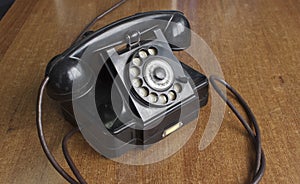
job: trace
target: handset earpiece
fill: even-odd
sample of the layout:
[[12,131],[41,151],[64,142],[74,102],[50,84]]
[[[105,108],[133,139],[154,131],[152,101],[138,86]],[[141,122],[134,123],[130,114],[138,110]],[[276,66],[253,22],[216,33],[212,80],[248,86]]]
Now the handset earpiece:
[[[61,56],[63,55],[58,55],[51,60],[48,64],[46,70],[46,74],[49,78],[47,86],[47,92],[48,96],[55,100],[62,102],[67,101],[75,100],[86,94],[90,90],[93,88],[92,81],[93,83],[94,76],[87,63],[81,62],[78,60]],[[76,90],[73,90],[73,84],[76,79]]]

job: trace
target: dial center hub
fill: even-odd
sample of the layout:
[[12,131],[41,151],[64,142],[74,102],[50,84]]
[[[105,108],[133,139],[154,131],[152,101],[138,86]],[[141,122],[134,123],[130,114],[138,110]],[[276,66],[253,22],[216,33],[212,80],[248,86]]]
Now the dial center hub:
[[164,79],[165,79],[166,75],[166,71],[162,68],[160,67],[156,67],[158,68],[154,69],[153,76],[154,74],[154,78],[160,81]]

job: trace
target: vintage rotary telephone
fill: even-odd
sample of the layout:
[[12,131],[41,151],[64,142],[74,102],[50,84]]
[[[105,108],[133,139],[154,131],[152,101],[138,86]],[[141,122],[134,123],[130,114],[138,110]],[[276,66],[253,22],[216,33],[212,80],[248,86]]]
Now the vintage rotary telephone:
[[[46,70],[46,76],[41,86],[38,100],[37,117],[38,131],[42,146],[49,160],[56,169],[69,183],[78,183],[61,168],[52,155],[47,147],[42,128],[41,114],[42,96],[45,88],[49,96],[60,103],[62,111],[66,119],[78,127],[64,138],[63,145],[64,154],[69,165],[79,183],[86,183],[72,161],[66,148],[67,139],[76,132],[80,131],[90,145],[101,154],[109,158],[117,157],[138,146],[145,148],[159,141],[191,121],[198,117],[199,108],[207,104],[208,96],[208,78],[181,62],[174,56],[173,51],[180,51],[189,47],[191,39],[190,25],[183,13],[176,11],[154,11],[134,15],[115,22],[94,32],[86,31],[95,21],[93,21],[67,50],[53,58],[49,63]],[[259,143],[257,148],[258,152],[258,166],[256,171],[257,181],[261,179],[264,168],[264,157]],[[259,142],[259,130],[255,128],[256,134],[255,136],[247,123],[248,130],[253,137],[255,142]],[[216,80],[224,84],[231,90],[228,84],[217,78],[211,77],[212,86],[219,90],[214,81]],[[124,2],[123,0],[97,18],[97,20]],[[222,92],[218,91],[224,100],[228,103],[226,97],[222,96]],[[252,115],[250,110],[248,116]]]
[[[187,48],[190,44],[191,35],[187,19],[179,11],[155,11],[136,15],[118,21],[87,36],[72,48],[53,59],[49,64],[46,72],[49,77],[47,88],[48,95],[59,102],[66,119],[79,125],[84,136],[94,148],[106,157],[114,157],[119,156],[136,145],[147,145],[155,143],[185,124],[198,117],[199,107],[206,104],[208,97],[208,81],[206,77],[178,60],[173,54],[173,50],[179,51]],[[96,120],[95,116],[99,116],[104,126],[94,124]],[[87,106],[92,106],[88,101],[95,101],[96,112]],[[104,129],[96,133],[98,135],[90,135],[94,128]],[[101,147],[96,148],[92,143],[101,140]],[[75,110],[80,113],[75,121]],[[182,30],[178,33],[177,26],[181,26]],[[77,103],[78,108],[74,107],[74,103]],[[112,135],[119,139],[114,139]]]

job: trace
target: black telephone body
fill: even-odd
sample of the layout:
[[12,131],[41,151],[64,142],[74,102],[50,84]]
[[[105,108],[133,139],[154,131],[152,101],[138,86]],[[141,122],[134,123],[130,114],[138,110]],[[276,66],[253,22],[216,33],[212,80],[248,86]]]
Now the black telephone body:
[[[59,102],[65,118],[79,128],[92,147],[107,157],[117,157],[139,146],[146,147],[157,142],[198,117],[199,109],[207,104],[208,98],[208,81],[207,77],[181,62],[175,56],[173,51],[181,51],[187,49],[191,43],[191,32],[189,23],[185,16],[180,11],[155,11],[151,12],[141,13],[117,21],[94,32],[88,32],[84,37],[62,53],[53,58],[47,66],[46,73],[49,77],[47,92],[50,97]],[[94,104],[96,111],[89,105],[80,108],[80,118],[76,116],[75,110],[79,111],[73,104],[90,101]],[[94,136],[87,136],[93,128],[98,128]],[[101,118],[101,122],[91,122],[98,118]],[[101,145],[94,146],[99,143],[101,138]]]

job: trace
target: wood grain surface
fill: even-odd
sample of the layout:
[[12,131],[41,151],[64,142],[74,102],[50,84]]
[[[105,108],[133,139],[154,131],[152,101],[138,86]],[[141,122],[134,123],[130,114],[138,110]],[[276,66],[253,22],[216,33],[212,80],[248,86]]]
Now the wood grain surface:
[[[100,21],[94,28],[99,28],[121,18],[139,12],[154,10],[173,9],[183,11],[190,21],[192,29],[205,40],[218,58],[226,79],[231,84],[242,94],[253,110],[261,127],[262,139],[267,161],[267,168],[262,183],[300,183],[300,74],[300,2],[295,0],[234,0],[230,1],[174,0],[129,0],[124,5]],[[77,35],[92,18],[112,5],[116,1],[102,0],[17,0],[0,23],[0,136],[0,183],[67,183],[55,171],[43,153],[37,137],[35,122],[35,107],[38,88],[43,78],[46,65],[52,57],[66,49]],[[211,145],[203,151],[199,151],[198,146],[210,112],[210,104],[203,109],[195,132],[185,146],[170,158],[154,164],[139,166],[121,164],[104,158],[94,151],[84,140],[79,133],[70,140],[70,150],[76,164],[89,183],[247,183],[253,166],[252,145],[245,131],[232,113],[227,108],[222,127]],[[63,137],[72,127],[64,120],[57,103],[45,96],[44,113],[44,128],[49,146],[59,162],[68,170],[61,151],[61,142]]]

